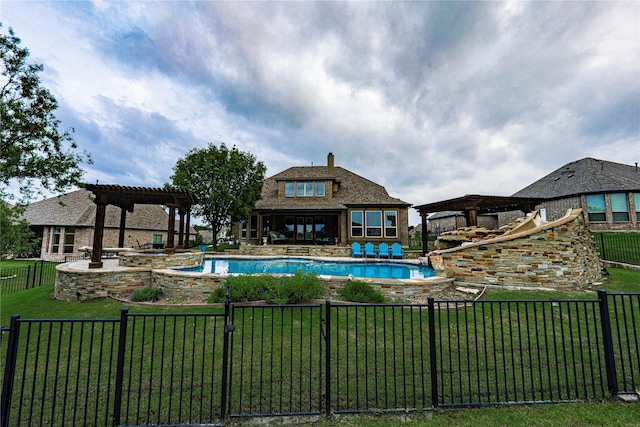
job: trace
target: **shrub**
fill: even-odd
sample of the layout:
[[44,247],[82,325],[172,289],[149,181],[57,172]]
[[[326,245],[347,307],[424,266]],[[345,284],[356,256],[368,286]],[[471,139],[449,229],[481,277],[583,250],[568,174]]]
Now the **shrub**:
[[342,290],[339,293],[340,298],[345,301],[361,303],[383,303],[387,300],[384,294],[380,291],[375,289],[368,283],[356,280],[348,282]]
[[147,287],[134,291],[131,297],[131,301],[139,302],[150,301],[158,301],[160,297],[161,297],[163,293],[162,289],[158,288]]
[[324,287],[322,282],[315,273],[305,273],[301,270],[297,270],[293,276],[282,276],[271,292],[271,301],[281,304],[296,304],[323,297]]
[[264,300],[270,299],[270,290],[275,286],[276,280],[273,276],[267,275],[240,275],[236,276],[228,276],[220,287],[218,287],[207,299],[207,303],[222,303],[225,301],[227,285],[229,287],[230,293],[230,302],[242,302]]

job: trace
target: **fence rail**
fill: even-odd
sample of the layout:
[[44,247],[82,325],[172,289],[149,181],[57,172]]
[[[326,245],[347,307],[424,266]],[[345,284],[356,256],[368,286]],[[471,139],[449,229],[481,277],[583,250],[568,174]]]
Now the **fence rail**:
[[23,319],[13,315],[8,334],[0,340],[0,354],[3,362],[2,425],[193,425],[222,423],[228,417],[426,410],[436,407],[572,401],[603,398],[618,393],[634,393],[640,384],[640,293],[607,293],[601,290],[595,300],[538,301],[430,301],[421,305],[374,305],[333,303],[301,305],[225,305],[224,312],[176,314],[131,314],[124,308],[119,319]]
[[640,232],[593,232],[592,235],[601,259],[604,260],[625,263],[635,265],[640,265]]
[[27,267],[7,268],[0,269],[0,295],[4,295],[21,291],[39,286],[53,284],[55,281],[55,267],[61,262],[56,262],[40,260],[29,264]]

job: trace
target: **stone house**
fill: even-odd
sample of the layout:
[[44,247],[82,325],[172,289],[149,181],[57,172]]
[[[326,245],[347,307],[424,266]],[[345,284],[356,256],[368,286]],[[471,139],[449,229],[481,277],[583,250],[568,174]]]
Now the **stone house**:
[[[71,192],[27,205],[24,215],[35,234],[41,241],[39,256],[46,260],[61,260],[68,256],[82,256],[85,252],[79,251],[80,247],[93,245],[96,206],[92,198],[92,193],[84,189]],[[135,248],[154,246],[160,246],[167,241],[168,214],[161,205],[135,205],[134,211],[127,216],[125,224],[124,247]],[[103,247],[118,247],[121,208],[109,204],[106,209]],[[196,233],[192,228],[189,233],[189,238],[194,238]]]
[[[540,209],[545,220],[552,221],[562,217],[568,209],[582,209],[586,225],[591,231],[606,230],[640,230],[640,170],[637,165],[633,166],[590,158],[585,158],[567,164],[517,192],[512,197],[545,199],[535,209]],[[458,211],[432,213],[428,218],[428,228],[430,233],[436,234],[467,226],[464,214]],[[525,213],[521,211],[511,211],[478,216],[478,225],[490,229],[495,229],[512,222],[518,217],[522,217]]]
[[334,164],[334,155],[329,152],[326,166],[304,166],[292,167],[265,180],[261,196],[249,218],[234,224],[232,232],[243,244],[255,244],[326,245],[349,245],[353,242],[391,243],[399,242],[404,246],[408,245],[408,209],[410,204],[389,195],[384,187]]
[[591,231],[606,230],[640,230],[640,170],[636,162],[634,166],[590,158],[585,158],[567,164],[549,174],[514,194],[515,197],[538,197],[546,199],[536,208],[544,210],[547,220],[552,221],[562,217],[567,209],[578,208],[583,209],[586,225]]

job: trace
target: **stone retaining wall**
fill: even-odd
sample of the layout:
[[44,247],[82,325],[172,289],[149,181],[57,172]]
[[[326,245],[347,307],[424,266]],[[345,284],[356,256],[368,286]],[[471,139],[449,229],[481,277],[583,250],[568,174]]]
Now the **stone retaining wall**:
[[204,256],[204,252],[177,252],[173,254],[159,253],[140,251],[142,252],[123,252],[119,253],[119,265],[123,267],[145,267],[154,268],[177,267],[183,267],[187,268],[200,266],[203,262]]
[[602,280],[600,260],[593,240],[585,225],[581,212],[576,212],[563,221],[559,220],[545,227],[515,236],[503,236],[491,240],[476,242],[457,248],[433,252],[428,256],[436,274],[454,278],[459,282],[522,287],[577,288]]
[[238,253],[241,255],[268,256],[309,256],[332,257],[351,257],[351,248],[343,246],[323,245],[245,245],[243,244],[239,246]]
[[[205,301],[212,292],[223,283],[226,277],[222,275],[199,273],[192,273],[178,272],[168,269],[166,270],[153,270],[152,275],[152,286],[162,288],[164,295],[172,299],[181,299],[201,301]],[[454,279],[437,277],[421,280],[412,279],[404,280],[396,280],[392,279],[385,281],[377,279],[360,279],[369,283],[375,288],[379,290],[392,299],[403,299],[409,301],[413,299],[426,300],[426,298],[444,287],[451,286]],[[336,298],[339,292],[349,281],[348,277],[332,276],[320,276],[327,292],[327,297]]]
[[83,301],[107,297],[111,295],[126,294],[145,287],[151,286],[151,271],[147,268],[131,268],[100,271],[96,269],[90,270],[80,270],[71,267],[73,263],[67,263],[56,266],[56,283],[54,293],[54,299],[66,301]]

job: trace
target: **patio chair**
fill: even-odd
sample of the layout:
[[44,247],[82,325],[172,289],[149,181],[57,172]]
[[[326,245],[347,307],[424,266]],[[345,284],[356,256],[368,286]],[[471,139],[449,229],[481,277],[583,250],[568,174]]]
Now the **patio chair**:
[[359,243],[355,242],[353,242],[351,246],[352,250],[352,257],[363,257],[364,254]]
[[270,231],[269,233],[270,239],[272,244],[282,243],[285,244],[287,243],[287,239],[285,235],[277,232],[275,231]]
[[375,258],[376,256],[376,251],[374,246],[373,243],[367,242],[364,247],[364,256],[367,258]]
[[397,258],[401,259],[404,258],[404,251],[400,243],[393,243],[391,247],[391,258]]
[[388,244],[386,243],[380,243],[379,247],[378,248],[378,257],[381,258],[390,258],[391,256],[389,250]]

